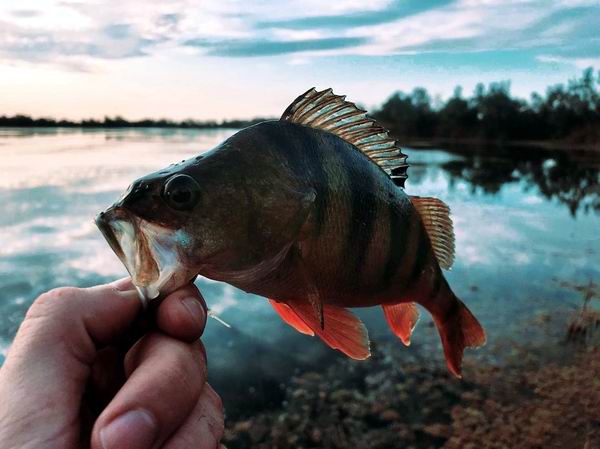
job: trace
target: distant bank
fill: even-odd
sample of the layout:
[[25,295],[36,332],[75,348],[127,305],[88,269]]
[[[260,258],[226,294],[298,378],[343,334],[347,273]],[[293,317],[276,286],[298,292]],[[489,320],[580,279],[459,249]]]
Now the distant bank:
[[[392,124],[384,123],[390,130],[392,136],[400,141],[401,145],[417,149],[437,148],[441,147],[462,152],[478,152],[500,147],[514,147],[547,150],[580,150],[600,152],[600,139],[552,139],[508,140],[504,138],[494,138],[477,136],[473,137],[466,137],[467,133],[463,128],[462,138],[451,134],[446,136],[432,135],[422,136],[416,135],[401,135],[402,130]],[[181,122],[166,120],[150,120],[130,121],[119,118],[107,118],[101,121],[95,120],[72,121],[43,118],[33,118],[21,115],[8,117],[0,115],[0,128],[15,128],[32,129],[36,128],[49,129],[67,128],[72,129],[108,130],[113,129],[195,129],[199,130],[222,129],[241,129],[274,118],[258,118],[250,120],[231,120],[219,122],[186,120]]]
[[145,119],[137,121],[130,121],[121,117],[106,117],[102,120],[97,120],[91,119],[78,121],[62,120],[58,120],[50,118],[35,118],[25,115],[17,115],[13,116],[0,116],[0,127],[47,128],[61,127],[64,128],[96,128],[100,129],[109,128],[168,128],[193,129],[243,128],[269,119],[263,118],[258,118],[247,120],[201,121],[193,120],[175,121],[164,119],[155,120],[151,119]]
[[[547,142],[553,145],[568,145],[597,148],[600,144],[600,70],[596,75],[591,68],[584,70],[580,78],[569,80],[567,84],[559,84],[548,88],[545,94],[532,93],[529,101],[511,97],[509,81],[490,84],[487,88],[479,83],[470,97],[462,97],[462,87],[457,86],[454,95],[446,101],[434,98],[423,88],[416,88],[410,93],[396,92],[379,108],[371,112],[372,116],[389,129],[402,142],[482,142]],[[204,121],[190,120],[179,121],[146,119],[137,121],[129,121],[121,117],[75,121],[59,120],[48,118],[34,118],[24,115],[11,116],[0,116],[0,127],[60,127],[83,128],[174,128],[189,129],[242,128],[267,119],[261,118],[246,120]]]

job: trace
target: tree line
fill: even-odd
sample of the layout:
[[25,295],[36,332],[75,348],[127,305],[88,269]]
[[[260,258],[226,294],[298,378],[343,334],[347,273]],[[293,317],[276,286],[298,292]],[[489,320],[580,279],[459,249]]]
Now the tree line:
[[268,119],[262,118],[256,118],[248,120],[225,120],[220,122],[211,120],[207,121],[201,121],[189,119],[182,121],[176,121],[165,119],[144,119],[136,121],[129,121],[119,116],[113,117],[106,117],[102,120],[88,119],[79,121],[63,120],[58,120],[51,118],[35,118],[25,115],[3,116],[0,116],[0,127],[34,127],[49,128],[53,127],[76,128],[171,128],[194,129],[240,128],[246,127],[263,121]]
[[584,143],[600,143],[600,95],[597,88],[600,83],[600,70],[596,76],[590,67],[584,71],[580,78],[570,80],[566,85],[560,84],[549,87],[545,95],[532,93],[530,101],[511,97],[510,82],[498,82],[490,84],[487,88],[481,83],[477,85],[472,97],[463,98],[461,86],[456,87],[453,95],[447,102],[433,101],[426,89],[417,87],[409,94],[397,91],[372,115],[396,134],[400,138],[448,139],[478,139],[495,141],[556,140]]
[[[579,78],[571,80],[566,84],[560,84],[549,87],[545,95],[533,93],[529,101],[511,97],[509,81],[492,83],[487,87],[480,83],[476,87],[471,97],[463,97],[461,86],[456,87],[453,96],[446,101],[435,99],[423,88],[416,88],[410,93],[397,92],[390,96],[381,107],[371,115],[392,131],[394,135],[404,140],[419,139],[483,140],[496,141],[557,140],[581,143],[600,143],[600,95],[598,88],[600,81],[600,71],[596,76],[590,67],[585,70]],[[46,118],[34,118],[24,115],[0,116],[0,127],[71,127],[94,128],[182,128],[186,129],[241,128],[257,123],[266,119],[211,121],[186,120],[180,121],[147,119],[136,121],[129,121],[121,117],[75,121]]]

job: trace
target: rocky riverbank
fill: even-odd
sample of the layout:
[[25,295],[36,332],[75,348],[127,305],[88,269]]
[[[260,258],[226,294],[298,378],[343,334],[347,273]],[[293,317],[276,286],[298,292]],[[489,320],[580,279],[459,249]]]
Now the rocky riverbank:
[[[371,448],[375,449],[420,448],[477,449],[600,448],[600,347],[594,342],[568,343],[564,341],[547,348],[539,347],[532,350],[526,345],[513,345],[509,355],[500,363],[485,362],[482,357],[467,357],[464,368],[464,381],[453,379],[438,361],[421,360],[401,363],[394,355],[400,352],[391,345],[375,347],[371,363],[358,363],[348,360],[340,360],[322,372],[308,372],[291,379],[285,391],[285,399],[280,408],[259,413],[244,419],[228,420],[225,443],[229,449],[250,448],[268,449],[283,448]],[[546,357],[551,349],[553,357]]]

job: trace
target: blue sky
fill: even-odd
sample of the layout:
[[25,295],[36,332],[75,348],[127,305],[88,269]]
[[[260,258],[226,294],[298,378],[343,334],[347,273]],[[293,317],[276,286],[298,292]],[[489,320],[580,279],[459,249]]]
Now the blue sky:
[[589,66],[600,69],[600,1],[539,1],[461,0],[457,1],[345,0],[248,1],[216,0],[25,0],[5,1],[0,4],[0,114],[26,113],[75,119],[120,114],[129,118],[156,117],[209,119],[279,115],[293,98],[310,87],[330,88],[370,108],[380,105],[392,92],[424,86],[434,95],[447,98],[458,83],[469,94],[477,82],[512,80],[512,93],[525,98],[534,90],[543,92],[548,85],[567,81]]

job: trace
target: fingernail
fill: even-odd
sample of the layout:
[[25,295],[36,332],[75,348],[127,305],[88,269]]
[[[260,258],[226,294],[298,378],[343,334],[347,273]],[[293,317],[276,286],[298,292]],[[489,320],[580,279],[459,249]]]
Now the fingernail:
[[201,322],[205,321],[206,317],[206,313],[204,309],[200,303],[197,299],[192,297],[189,297],[182,300],[183,305],[185,306],[193,320],[197,322]]
[[144,410],[138,409],[126,413],[116,418],[112,421],[100,431],[100,436],[101,444],[103,449],[150,449],[156,440],[158,435],[158,429],[155,418],[148,412]]

